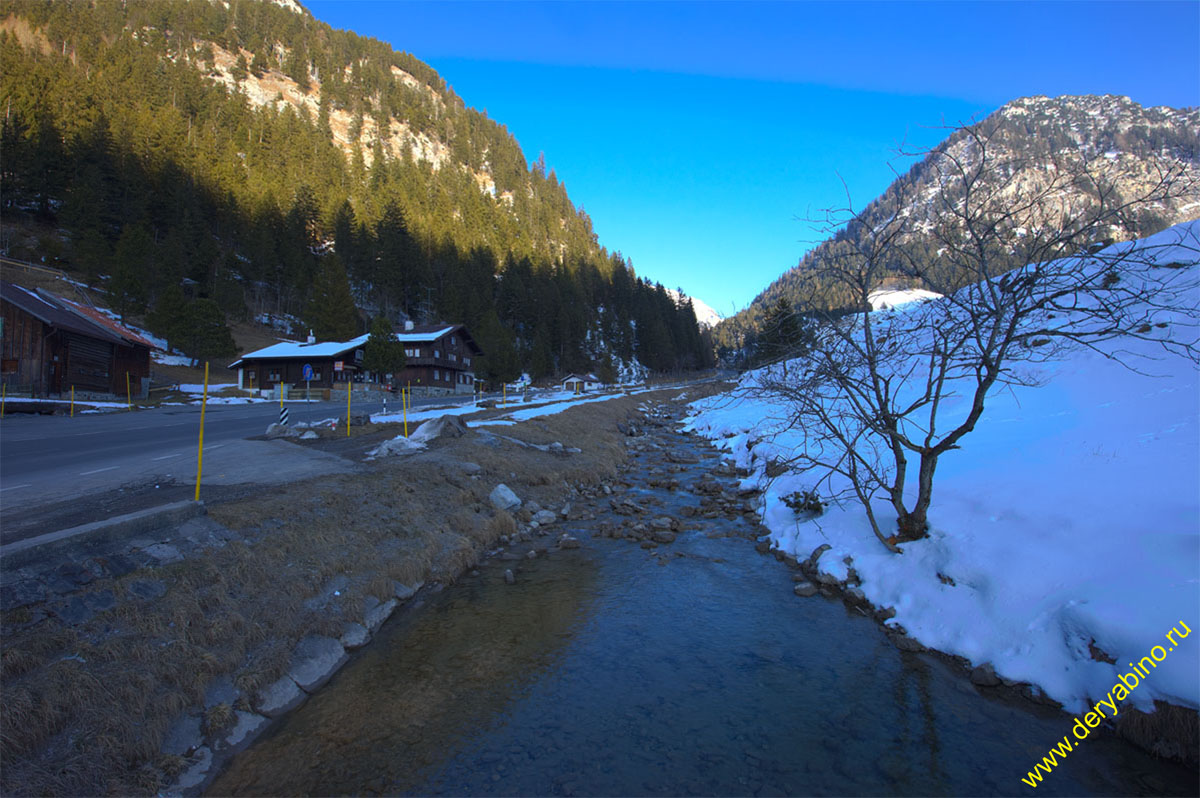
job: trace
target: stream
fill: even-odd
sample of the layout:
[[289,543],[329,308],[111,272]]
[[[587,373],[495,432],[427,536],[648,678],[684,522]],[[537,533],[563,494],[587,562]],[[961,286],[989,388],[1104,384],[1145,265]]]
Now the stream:
[[[875,622],[837,600],[793,595],[793,571],[754,550],[754,516],[722,511],[715,518],[685,517],[684,507],[699,507],[700,496],[688,489],[719,466],[719,453],[665,419],[631,460],[614,499],[635,501],[651,510],[633,523],[667,514],[684,522],[675,542],[647,549],[633,541],[593,535],[601,527],[627,520],[609,510],[608,496],[590,500],[596,520],[556,523],[555,536],[569,530],[583,545],[527,560],[487,559],[471,574],[399,614],[327,686],[231,763],[209,791],[213,795],[350,794],[483,795],[725,795],[1196,794],[1196,773],[1145,754],[1110,735],[1092,735],[1033,790],[1020,781],[1051,745],[1070,732],[1071,718],[1062,712],[972,686],[965,672],[935,655],[899,651]],[[737,482],[722,469],[718,478],[733,492]],[[679,480],[679,488],[650,487],[669,478]],[[506,584],[504,570],[515,569],[515,584]]]

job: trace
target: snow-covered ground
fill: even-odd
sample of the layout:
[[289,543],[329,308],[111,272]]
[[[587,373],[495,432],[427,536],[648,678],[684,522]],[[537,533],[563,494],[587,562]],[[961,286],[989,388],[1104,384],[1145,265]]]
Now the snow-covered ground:
[[[979,426],[939,461],[927,539],[903,545],[903,554],[891,554],[873,537],[860,504],[833,505],[816,521],[800,521],[780,498],[810,486],[811,479],[790,473],[769,481],[765,463],[795,447],[801,436],[785,427],[786,408],[776,400],[719,396],[696,402],[687,426],[710,438],[751,474],[744,484],[764,488],[763,520],[775,545],[804,559],[822,543],[833,547],[818,560],[821,570],[843,579],[848,572],[842,558],[851,556],[866,597],[878,607],[895,607],[894,623],[928,646],[965,657],[975,665],[990,662],[1001,677],[1033,683],[1074,713],[1106,695],[1155,645],[1170,646],[1164,635],[1180,622],[1193,629],[1200,627],[1200,394],[1196,366],[1181,357],[1163,357],[1156,345],[1125,341],[1121,348],[1160,359],[1140,363],[1140,375],[1097,353],[1082,350],[1040,369],[1046,385],[993,394]],[[1141,709],[1152,709],[1154,698],[1190,707],[1200,706],[1200,638],[1192,636],[1172,648],[1127,699]],[[1186,263],[1198,269],[1199,221],[1171,228],[1155,240],[1190,235],[1192,247],[1161,253],[1160,262]],[[875,507],[883,525],[894,529],[895,513],[882,501]],[[1093,659],[1089,645],[1115,656],[1116,665]]]
[[891,290],[881,289],[870,292],[868,298],[872,311],[892,309],[911,302],[929,299],[936,299],[942,295],[924,289],[916,288]]

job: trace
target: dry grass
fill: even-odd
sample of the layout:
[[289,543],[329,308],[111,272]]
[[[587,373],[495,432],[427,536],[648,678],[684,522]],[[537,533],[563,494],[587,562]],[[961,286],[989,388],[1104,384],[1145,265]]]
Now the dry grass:
[[1200,716],[1195,710],[1156,701],[1154,713],[1146,713],[1133,708],[1124,708],[1116,723],[1116,731],[1122,737],[1143,749],[1165,758],[1177,760],[1192,768],[1200,764]]
[[[3,691],[0,713],[4,766],[0,773],[0,794],[151,794],[182,767],[181,760],[159,754],[162,738],[177,715],[202,705],[205,689],[215,676],[229,675],[238,689],[251,696],[284,674],[294,644],[308,633],[338,635],[345,620],[361,620],[365,597],[390,598],[395,582],[450,581],[475,563],[481,550],[517,530],[512,515],[494,510],[486,497],[502,481],[523,497],[553,508],[569,500],[571,486],[614,478],[626,455],[615,427],[650,397],[642,395],[583,406],[503,430],[502,434],[539,445],[557,441],[583,450],[565,457],[473,435],[438,443],[427,452],[378,464],[371,472],[275,487],[256,496],[210,507],[210,517],[246,537],[169,566],[135,572],[116,580],[100,580],[90,587],[125,597],[131,580],[158,579],[167,591],[155,601],[125,601],[72,630],[51,617],[25,629],[18,615],[1,618],[4,647],[0,662]],[[207,729],[222,729],[231,721],[233,708],[222,704],[204,715]],[[467,477],[459,464],[467,460],[482,466],[479,478]],[[347,581],[336,600],[328,587],[336,577]]]

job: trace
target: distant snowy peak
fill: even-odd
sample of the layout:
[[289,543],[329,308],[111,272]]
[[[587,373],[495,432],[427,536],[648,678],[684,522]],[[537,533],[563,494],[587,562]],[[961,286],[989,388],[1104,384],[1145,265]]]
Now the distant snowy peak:
[[873,311],[888,310],[903,305],[918,301],[940,298],[941,294],[923,289],[915,288],[908,289],[877,289],[869,293],[868,300]]
[[672,289],[666,289],[667,293],[678,306],[686,300],[690,300],[699,326],[703,329],[711,329],[723,320],[723,316],[717,311],[702,301]]

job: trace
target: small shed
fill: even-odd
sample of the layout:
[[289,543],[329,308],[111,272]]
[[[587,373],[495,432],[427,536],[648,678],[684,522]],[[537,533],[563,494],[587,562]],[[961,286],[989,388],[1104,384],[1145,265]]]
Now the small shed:
[[571,373],[561,382],[563,390],[569,391],[573,393],[578,393],[599,390],[603,385],[599,379],[592,373],[582,374],[577,374]]
[[145,396],[150,376],[150,353],[155,344],[97,310],[41,290],[30,289],[5,282],[0,285],[0,376],[10,393],[17,391],[43,396],[62,395],[74,388],[80,392],[125,395],[128,387],[137,397]]

